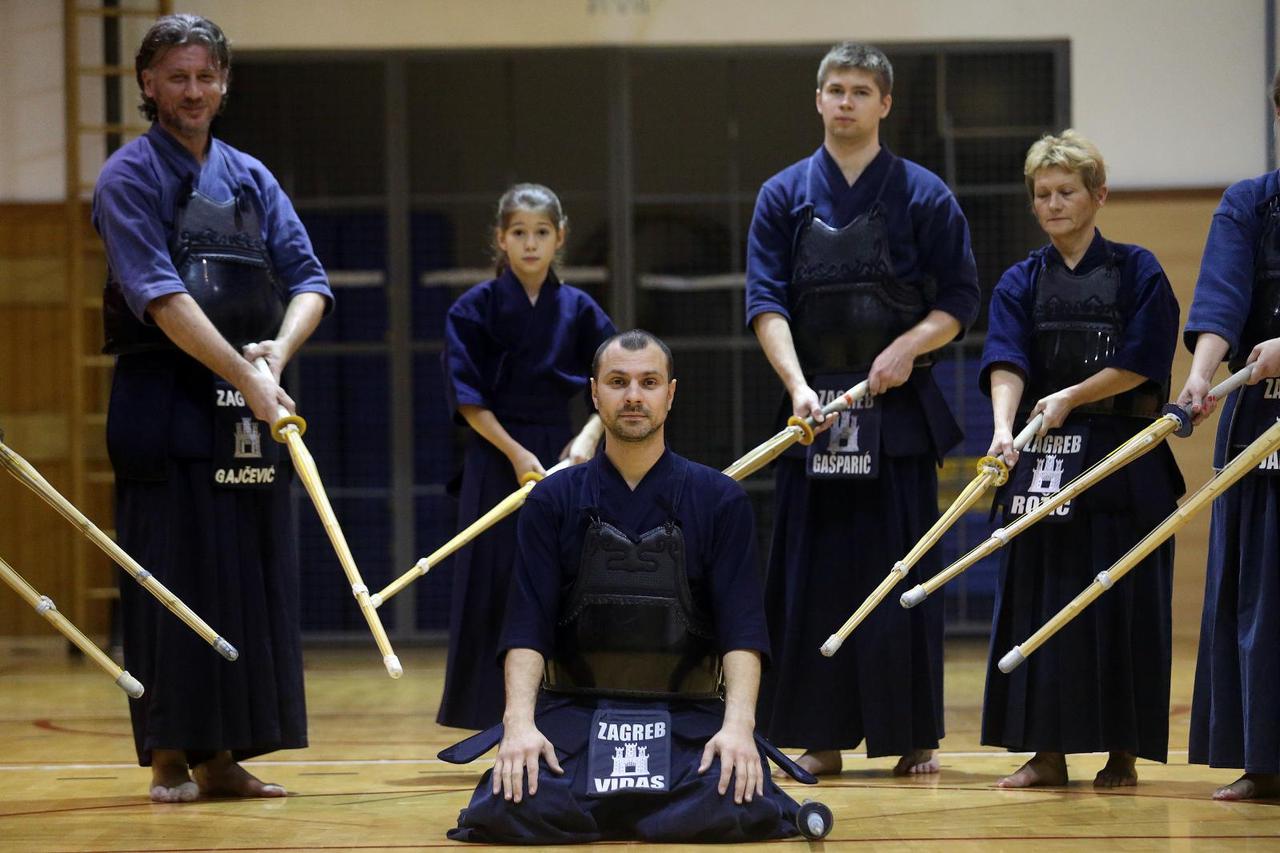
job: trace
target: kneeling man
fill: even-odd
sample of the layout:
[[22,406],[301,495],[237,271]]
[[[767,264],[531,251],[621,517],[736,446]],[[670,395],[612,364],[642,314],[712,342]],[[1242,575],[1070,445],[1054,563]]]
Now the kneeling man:
[[769,651],[751,508],[744,490],[720,472],[684,459],[665,447],[664,426],[675,392],[670,349],[647,331],[634,330],[602,343],[592,366],[592,396],[606,429],[604,454],[548,477],[532,491],[518,519],[518,548],[501,647],[505,657],[506,706],[502,725],[448,748],[440,758],[460,763],[472,760],[500,741],[498,755],[448,837],[465,841],[550,844],[622,839],[662,842],[763,840],[794,835],[797,804],[772,781],[762,759],[767,754],[803,783],[817,781],[756,735],[754,714],[762,663]]

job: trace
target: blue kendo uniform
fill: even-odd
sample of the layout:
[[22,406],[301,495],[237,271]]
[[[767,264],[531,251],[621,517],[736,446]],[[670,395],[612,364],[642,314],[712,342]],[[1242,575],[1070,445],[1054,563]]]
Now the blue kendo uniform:
[[[448,311],[442,360],[448,402],[458,423],[465,424],[457,407],[470,404],[492,410],[508,433],[550,469],[572,437],[569,402],[588,390],[591,359],[599,345],[617,331],[608,317],[587,293],[559,281],[552,271],[542,286],[536,304],[531,305],[521,283],[509,269],[464,293]],[[441,725],[484,730],[500,721],[504,703],[503,677],[497,653],[511,569],[515,556],[515,518],[504,519],[454,557],[450,635],[444,690],[436,718]],[[478,434],[469,435],[459,493],[459,530],[468,526],[518,487],[513,468],[504,454]]]
[[[1007,676],[996,668],[1001,655],[1043,625],[1175,508],[1185,488],[1168,443],[1163,443],[1066,504],[1067,517],[1048,516],[1002,549],[983,712],[982,743],[1021,752],[1123,751],[1162,763],[1167,757],[1174,545],[1171,538],[1069,624],[1024,665]],[[1011,370],[1025,379],[1014,432],[1018,432],[1037,400],[1082,381],[1105,367],[1127,370],[1146,378],[1136,389],[1073,410],[1064,424],[1025,452],[995,499],[1010,522],[1036,500],[1046,498],[1149,424],[1166,402],[1180,309],[1157,258],[1141,247],[1110,242],[1095,231],[1093,241],[1073,270],[1051,244],[1006,271],[994,290],[979,380],[982,391],[989,396],[992,369]],[[1057,465],[1057,478],[1043,476]]]
[[258,160],[212,138],[203,165],[156,123],[146,134],[121,148],[105,164],[94,193],[93,222],[105,244],[109,271],[104,297],[106,352],[117,356],[107,421],[107,446],[115,473],[117,531],[119,544],[241,651],[237,663],[225,661],[123,574],[120,581],[125,665],[146,686],[146,696],[130,705],[139,763],[149,766],[153,749],[184,749],[192,765],[226,749],[238,760],[279,749],[307,746],[300,637],[298,571],[288,494],[291,469],[286,458],[227,383],[172,344],[146,313],[152,299],[188,292],[233,347],[276,337],[288,301],[302,292],[321,293],[331,304],[332,294],[300,220],[276,180]]
[[[762,690],[760,717],[765,734],[779,744],[816,749],[850,749],[865,739],[868,756],[901,755],[913,749],[936,747],[943,734],[942,600],[931,599],[916,609],[878,607],[835,657],[822,657],[817,650],[938,517],[936,465],[962,436],[927,365],[919,364],[906,384],[875,398],[873,409],[848,413],[804,455],[803,448],[783,455],[776,465],[775,523],[768,565],[766,597],[775,663]],[[747,261],[746,314],[748,325],[762,313],[775,312],[788,319],[800,361],[810,384],[824,399],[864,377],[878,352],[935,308],[947,312],[965,329],[976,318],[980,297],[967,224],[953,194],[937,176],[883,148],[851,187],[824,146],[776,175],[761,188],[750,230]],[[916,565],[906,582],[929,576],[940,568],[936,548]],[[822,476],[830,471],[853,473],[856,478]]]
[[[697,771],[705,744],[721,728],[725,706],[719,694],[721,657],[730,650],[754,650],[768,661],[769,646],[756,563],[754,524],[747,495],[723,474],[666,451],[632,492],[605,454],[546,478],[531,494],[518,520],[518,552],[499,652],[522,647],[540,652],[548,664],[534,719],[556,750],[564,775],[540,771],[537,794],[516,803],[491,795],[491,769],[485,773],[449,838],[477,842],[545,844],[624,839],[665,842],[765,840],[795,834],[796,803],[767,778],[764,795],[735,805],[732,792],[718,794],[719,759],[701,776]],[[441,758],[463,764],[501,741],[501,725],[441,752]],[[768,753],[807,783],[815,780],[758,737],[762,763]]]
[[[1280,774],[1280,587],[1280,484],[1273,469],[1252,471],[1213,503],[1205,593],[1193,696],[1188,761],[1261,774]],[[1199,333],[1212,332],[1230,344],[1227,357],[1233,369],[1241,368],[1256,344],[1280,336],[1280,292],[1280,173],[1273,172],[1230,186],[1214,214],[1184,335],[1185,344],[1193,350]],[[1275,383],[1269,380],[1235,391],[1221,405],[1213,466],[1220,468],[1280,417],[1280,408],[1268,393]]]

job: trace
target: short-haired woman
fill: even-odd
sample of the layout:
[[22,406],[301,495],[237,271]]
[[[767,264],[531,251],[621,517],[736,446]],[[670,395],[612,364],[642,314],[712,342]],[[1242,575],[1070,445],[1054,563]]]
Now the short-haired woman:
[[[1005,272],[993,292],[979,382],[992,401],[994,433],[989,452],[1016,466],[995,499],[1008,519],[1024,514],[1141,429],[1166,401],[1179,317],[1178,305],[1161,266],[1148,250],[1103,239],[1094,222],[1107,197],[1105,164],[1095,145],[1069,129],[1032,144],[1023,169],[1034,215],[1051,242]],[[1009,676],[996,669],[997,659],[1054,615],[1175,507],[1184,485],[1168,446],[1162,445],[1078,497],[1007,545],[1002,554],[983,713],[982,743],[1035,754],[1022,767],[997,782],[1001,788],[1067,784],[1067,753],[1108,752],[1110,758],[1093,780],[1096,788],[1136,784],[1135,757],[1164,762],[1167,755],[1173,543],[1167,542]],[[1028,419],[1043,413],[1044,427],[1020,459],[1012,437]]]

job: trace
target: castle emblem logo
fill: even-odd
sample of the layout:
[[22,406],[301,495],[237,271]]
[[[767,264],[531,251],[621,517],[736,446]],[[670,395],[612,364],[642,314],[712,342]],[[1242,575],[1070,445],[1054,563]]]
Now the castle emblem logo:
[[1027,491],[1034,494],[1049,495],[1055,494],[1061,490],[1064,471],[1064,460],[1056,454],[1047,454],[1038,458]]
[[846,411],[840,415],[836,425],[833,430],[833,435],[828,446],[829,452],[838,453],[860,453],[858,438],[860,430],[858,417]]
[[258,423],[250,417],[243,417],[238,420],[235,426],[234,439],[235,444],[234,453],[234,459],[258,459],[262,458],[261,436]]
[[614,751],[612,777],[637,776],[649,776],[649,771],[648,747],[639,747],[637,743],[628,743],[623,746],[616,747]]

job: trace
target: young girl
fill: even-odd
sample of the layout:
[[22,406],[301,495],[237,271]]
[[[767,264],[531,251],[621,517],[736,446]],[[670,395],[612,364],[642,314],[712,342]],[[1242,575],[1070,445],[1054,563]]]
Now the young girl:
[[[459,529],[464,528],[518,487],[520,477],[529,472],[542,474],[560,458],[580,462],[592,457],[603,428],[594,413],[576,437],[571,430],[568,402],[588,389],[591,358],[599,344],[616,332],[611,320],[585,292],[559,282],[552,265],[565,242],[567,221],[552,190],[536,184],[517,184],[500,197],[495,225],[497,277],[467,290],[447,312],[443,358],[446,391],[456,420],[464,420],[474,430],[466,448],[460,496]],[[503,672],[497,655],[510,573],[515,557],[515,516],[509,516],[454,557],[450,640],[444,690],[436,720],[443,725],[482,730],[500,722],[504,704]]]

